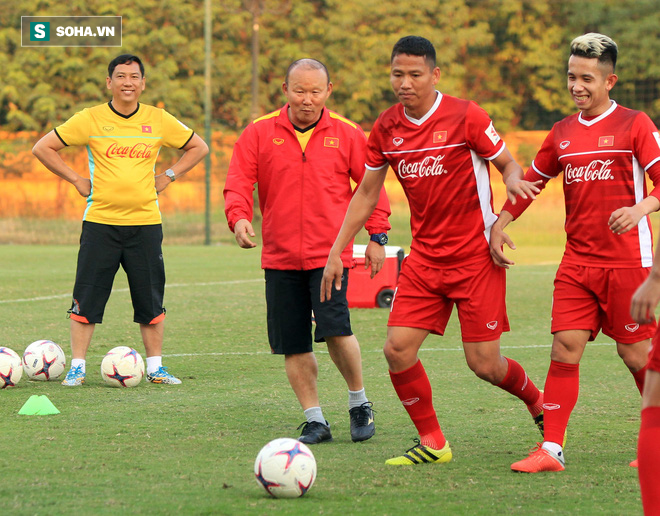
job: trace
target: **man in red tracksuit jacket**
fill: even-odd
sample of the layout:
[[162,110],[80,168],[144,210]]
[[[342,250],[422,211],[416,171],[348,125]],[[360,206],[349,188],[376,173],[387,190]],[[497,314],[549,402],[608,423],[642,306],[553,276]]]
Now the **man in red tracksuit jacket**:
[[[341,289],[330,301],[320,302],[321,279],[327,256],[341,225],[353,192],[351,180],[359,184],[364,172],[367,139],[358,125],[326,108],[325,103],[333,90],[327,68],[317,60],[301,59],[290,65],[282,88],[288,102],[283,108],[257,119],[247,127],[235,145],[224,191],[226,217],[238,243],[243,249],[257,246],[250,238],[256,236],[252,226],[254,185],[258,183],[259,204],[262,212],[262,267],[265,271],[268,337],[272,353],[284,355],[287,377],[304,411],[306,419],[299,441],[314,444],[332,440],[330,427],[320,407],[317,385],[318,368],[312,345],[312,312],[316,323],[314,342],[326,342],[330,356],[348,385],[351,439],[356,442],[370,439],[375,433],[372,405],[366,396],[363,385],[360,346],[351,329],[346,293],[349,268],[354,265],[351,242],[341,254],[344,270]],[[366,264],[371,267],[372,278],[384,264],[390,207],[383,189],[374,213],[365,225],[371,237],[366,251]]]

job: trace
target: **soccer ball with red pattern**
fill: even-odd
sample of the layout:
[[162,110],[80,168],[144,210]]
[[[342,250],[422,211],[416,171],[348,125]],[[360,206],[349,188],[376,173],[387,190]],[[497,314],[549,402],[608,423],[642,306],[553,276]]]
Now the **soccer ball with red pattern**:
[[255,461],[254,470],[257,483],[261,486],[272,496],[276,498],[294,498],[302,496],[311,488],[315,480],[317,472],[316,461],[309,447],[295,439],[287,438],[279,438],[268,443],[261,449]]
[[144,363],[140,354],[135,350],[127,346],[119,346],[112,349],[104,356],[101,366],[101,373],[104,380],[108,385],[115,387],[135,387],[140,383],[144,375]]
[[20,356],[10,348],[4,347],[0,347],[0,389],[16,386],[23,374],[23,367]]
[[65,354],[59,345],[49,340],[37,340],[29,345],[25,350],[23,357],[23,363],[24,371],[30,380],[46,381],[57,378],[66,370],[66,365]]

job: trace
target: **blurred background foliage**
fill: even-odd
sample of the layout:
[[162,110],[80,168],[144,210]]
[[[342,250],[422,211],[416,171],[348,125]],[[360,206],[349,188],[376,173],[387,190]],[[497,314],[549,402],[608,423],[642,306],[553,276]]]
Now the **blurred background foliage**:
[[[424,0],[409,2],[384,0],[212,0],[212,113],[214,130],[240,131],[252,117],[252,52],[253,30],[258,23],[259,49],[257,60],[258,96],[256,100],[257,115],[269,112],[283,104],[281,85],[288,64],[299,57],[314,57],[327,63],[335,89],[328,106],[369,129],[379,113],[395,101],[388,80],[390,51],[399,37],[410,34],[425,36],[435,44],[442,75],[438,88],[445,93],[473,99],[488,111],[500,131],[549,129],[552,123],[575,110],[565,89],[566,64],[570,39],[585,32],[596,31],[610,35],[621,47],[617,71],[620,79],[611,96],[623,105],[646,111],[656,123],[660,122],[660,37],[660,10],[658,0],[605,0],[585,2],[566,0]],[[46,132],[82,108],[108,100],[105,84],[108,62],[119,53],[136,53],[145,61],[148,85],[141,101],[163,107],[200,132],[204,124],[204,0],[141,0],[130,3],[114,0],[19,0],[3,4],[0,14],[0,130]],[[122,15],[123,48],[21,48],[20,16],[46,16]]]

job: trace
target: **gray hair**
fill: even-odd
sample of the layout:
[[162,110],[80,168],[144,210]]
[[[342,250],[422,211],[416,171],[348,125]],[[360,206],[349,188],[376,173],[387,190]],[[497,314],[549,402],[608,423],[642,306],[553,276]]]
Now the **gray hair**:
[[295,69],[299,67],[306,69],[317,70],[323,70],[327,78],[328,85],[330,81],[329,73],[326,66],[321,62],[315,59],[307,58],[303,58],[297,60],[290,64],[287,70],[285,78],[285,83],[288,85],[290,73]]
[[609,37],[605,35],[597,33],[587,33],[574,39],[571,43],[570,50],[571,55],[588,58],[596,58],[601,63],[607,63],[611,64],[613,69],[615,68],[618,54],[618,48],[616,43]]

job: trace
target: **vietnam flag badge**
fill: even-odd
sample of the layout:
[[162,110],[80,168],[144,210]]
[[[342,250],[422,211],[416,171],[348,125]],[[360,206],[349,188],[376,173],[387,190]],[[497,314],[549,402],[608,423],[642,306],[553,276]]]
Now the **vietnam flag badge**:
[[326,147],[335,148],[339,148],[339,138],[335,137],[325,137],[324,140],[324,146]]

